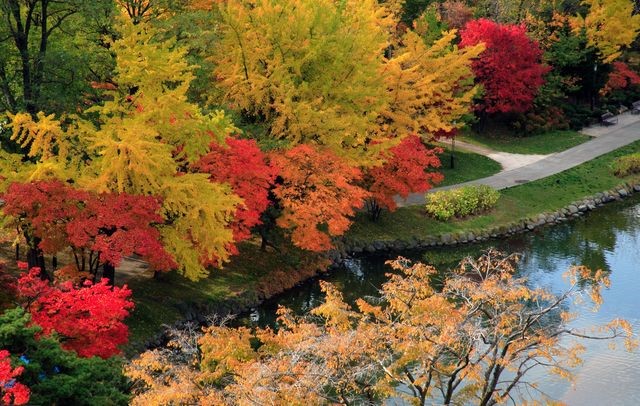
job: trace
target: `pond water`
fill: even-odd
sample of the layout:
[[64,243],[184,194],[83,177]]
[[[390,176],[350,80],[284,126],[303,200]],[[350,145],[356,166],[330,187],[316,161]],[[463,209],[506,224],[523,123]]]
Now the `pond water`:
[[[464,256],[475,256],[484,249],[493,246],[505,252],[518,252],[524,254],[518,271],[527,277],[532,285],[546,287],[556,292],[567,290],[568,282],[561,276],[573,264],[582,264],[594,269],[602,269],[610,273],[611,286],[603,292],[604,303],[596,314],[585,305],[572,305],[579,316],[571,325],[577,327],[587,327],[597,324],[604,324],[614,318],[621,317],[632,323],[635,333],[640,333],[640,198],[636,197],[627,201],[615,203],[599,209],[586,216],[561,225],[545,227],[532,232],[485,244],[358,257],[351,260],[341,269],[322,277],[338,286],[349,302],[364,295],[374,295],[386,279],[384,275],[390,270],[383,262],[400,255],[432,264],[442,270],[454,265]],[[539,384],[540,389],[556,400],[572,405],[640,405],[640,350],[629,354],[619,341],[616,349],[609,349],[609,342],[581,340],[587,348],[583,365],[575,369],[576,380],[573,384],[548,375],[541,369],[528,377]],[[274,323],[274,314],[278,305],[289,307],[301,314],[318,305],[323,297],[316,281],[311,281],[255,309],[240,322],[247,324],[267,325]]]

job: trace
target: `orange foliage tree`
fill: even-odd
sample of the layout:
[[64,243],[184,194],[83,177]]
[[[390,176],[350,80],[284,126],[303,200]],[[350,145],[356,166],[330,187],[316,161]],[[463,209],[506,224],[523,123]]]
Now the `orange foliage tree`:
[[331,248],[331,237],[343,234],[349,227],[356,209],[363,207],[364,201],[369,194],[363,189],[355,185],[361,178],[361,170],[350,166],[329,150],[322,150],[301,144],[283,153],[273,154],[272,159],[277,167],[281,168],[281,182],[276,185],[273,191],[283,211],[276,223],[281,227],[290,231],[292,240],[296,246],[313,251],[322,251]]
[[[358,300],[356,310],[346,303],[341,294],[332,284],[321,282],[327,298],[323,304],[311,311],[316,319],[297,318],[284,308],[279,309],[279,330],[232,328],[220,324],[207,328],[201,337],[180,332],[182,339],[173,341],[171,347],[147,352],[127,367],[127,375],[135,381],[133,404],[167,404],[171,401],[204,404],[375,404],[390,398],[405,398],[413,404],[468,404],[491,405],[517,396],[516,387],[531,384],[524,378],[532,368],[545,368],[563,378],[571,377],[571,367],[578,364],[582,345],[560,341],[567,336],[597,339],[623,337],[629,349],[636,345],[628,322],[617,319],[592,331],[572,328],[567,324],[573,317],[566,306],[583,291],[589,291],[596,306],[601,303],[600,288],[609,282],[603,271],[594,272],[576,265],[567,272],[570,288],[558,296],[544,289],[529,287],[525,278],[515,276],[516,256],[489,251],[476,260],[466,259],[443,281],[434,267],[400,258],[389,263],[396,271],[381,288],[381,297],[370,301]],[[440,289],[433,288],[434,278],[439,279]],[[325,323],[318,323],[318,315]]]

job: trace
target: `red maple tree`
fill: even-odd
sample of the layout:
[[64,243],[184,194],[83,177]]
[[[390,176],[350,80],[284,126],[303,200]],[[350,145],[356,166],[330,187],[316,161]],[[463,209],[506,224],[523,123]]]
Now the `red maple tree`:
[[28,403],[30,396],[30,391],[27,386],[18,382],[17,379],[22,373],[24,369],[23,367],[12,368],[11,366],[10,353],[5,350],[0,350],[0,403],[4,405],[23,405]]
[[485,43],[486,49],[473,64],[473,69],[477,79],[484,87],[483,101],[478,109],[490,113],[500,112],[505,113],[524,113],[530,109],[539,89],[544,83],[544,76],[551,68],[541,63],[542,53],[538,43],[527,36],[525,25],[501,24],[485,19],[469,21],[461,33],[460,47],[471,46],[481,43]]
[[277,169],[267,163],[265,154],[259,148],[255,140],[236,139],[228,137],[226,141],[226,147],[215,143],[210,144],[210,152],[201,158],[193,167],[199,171],[210,174],[211,182],[225,182],[230,184],[235,194],[242,198],[244,202],[236,211],[233,224],[234,241],[238,242],[250,238],[252,227],[261,224],[260,217],[270,204],[269,197],[269,190],[273,183],[277,174]]
[[419,136],[411,135],[404,138],[401,143],[389,150],[386,162],[381,166],[369,168],[364,178],[364,182],[371,196],[367,203],[370,214],[375,218],[379,215],[381,207],[393,212],[397,207],[394,196],[405,198],[411,193],[422,193],[428,191],[434,184],[443,180],[442,174],[435,172],[426,172],[430,168],[440,168],[440,161],[436,154],[439,150],[426,148]]
[[32,322],[42,327],[42,334],[48,335],[55,331],[60,338],[63,348],[74,351],[83,357],[97,356],[107,358],[120,353],[119,346],[128,341],[128,328],[123,322],[135,305],[129,300],[131,292],[126,285],[122,287],[110,287],[106,278],[95,284],[87,280],[80,285],[75,285],[70,281],[54,284],[39,277],[40,269],[32,268],[29,272],[22,275],[18,282],[18,292],[26,302],[26,310],[31,313]]
[[175,266],[174,260],[164,249],[160,241],[160,232],[153,226],[162,222],[162,218],[159,213],[161,205],[157,199],[151,196],[136,196],[124,194],[95,194],[87,191],[75,189],[59,181],[40,181],[32,183],[13,183],[3,196],[5,203],[3,209],[4,213],[13,216],[28,240],[33,239],[38,242],[36,248],[53,255],[69,247],[74,255],[76,270],[94,275],[101,264],[110,267],[118,266],[123,257],[139,253],[155,270],[168,270]]
[[313,251],[323,251],[331,248],[331,237],[341,235],[348,229],[356,209],[363,207],[364,201],[370,194],[356,184],[362,177],[360,169],[351,166],[331,152],[302,144],[282,153],[274,154],[272,159],[281,170],[280,175],[282,182],[276,185],[273,192],[282,208],[282,215],[276,220],[279,226],[290,231],[292,241],[296,246]]

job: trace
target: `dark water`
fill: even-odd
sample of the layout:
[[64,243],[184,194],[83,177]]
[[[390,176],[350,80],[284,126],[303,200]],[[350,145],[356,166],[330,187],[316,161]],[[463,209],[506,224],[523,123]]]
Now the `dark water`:
[[[531,284],[548,288],[556,292],[566,290],[569,284],[561,275],[573,264],[582,264],[594,269],[610,271],[611,287],[603,292],[604,303],[596,314],[584,305],[574,305],[572,310],[580,314],[571,326],[584,327],[605,323],[616,317],[622,317],[631,322],[636,333],[640,333],[640,198],[636,198],[610,205],[577,220],[557,226],[543,228],[534,232],[487,244],[389,254],[384,256],[366,256],[353,259],[344,268],[324,277],[339,287],[348,301],[367,295],[374,295],[385,279],[385,274],[391,270],[383,263],[388,259],[401,255],[433,264],[442,269],[449,267],[465,256],[474,256],[491,245],[503,251],[523,253],[524,257],[518,271],[527,276]],[[575,370],[576,379],[573,385],[540,371],[528,377],[540,383],[540,389],[555,399],[573,405],[640,405],[640,350],[629,354],[619,342],[613,351],[607,342],[581,340],[588,349],[583,357],[585,363]],[[323,299],[316,280],[299,287],[256,309],[241,322],[264,325],[273,323],[275,310],[279,304],[293,309],[301,314],[318,305]]]

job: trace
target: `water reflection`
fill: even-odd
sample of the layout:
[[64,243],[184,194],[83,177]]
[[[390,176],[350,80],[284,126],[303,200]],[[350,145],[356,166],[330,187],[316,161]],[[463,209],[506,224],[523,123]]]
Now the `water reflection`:
[[[434,264],[440,269],[447,269],[467,255],[473,256],[492,245],[503,251],[523,253],[523,258],[518,271],[527,276],[531,284],[550,288],[555,291],[565,290],[569,284],[561,276],[572,264],[582,264],[594,269],[602,269],[610,273],[611,287],[603,292],[604,303],[598,313],[591,312],[589,307],[571,309],[580,313],[572,326],[579,328],[605,323],[616,317],[626,318],[640,333],[640,223],[640,197],[610,205],[584,217],[558,226],[548,227],[504,240],[475,245],[399,253],[410,258]],[[629,354],[621,347],[611,352],[607,342],[588,342],[584,365],[577,370],[575,385],[545,377],[541,372],[531,378],[541,383],[540,388],[556,399],[572,405],[640,405],[640,388],[636,387],[640,379],[640,353]],[[390,270],[383,262],[396,255],[360,257],[347,262],[342,270],[324,277],[339,287],[348,301],[367,295],[375,295]],[[243,319],[242,323],[265,325],[273,323],[275,310],[278,304],[289,307],[301,314],[318,305],[323,298],[316,281],[304,285],[254,310],[248,318]]]

